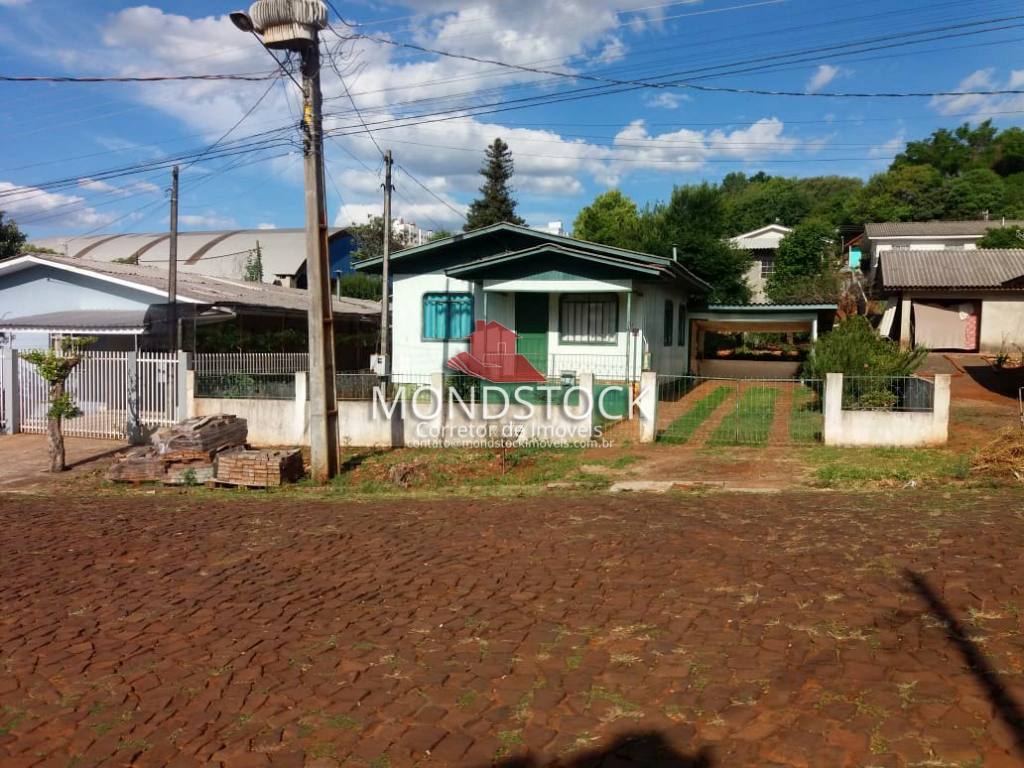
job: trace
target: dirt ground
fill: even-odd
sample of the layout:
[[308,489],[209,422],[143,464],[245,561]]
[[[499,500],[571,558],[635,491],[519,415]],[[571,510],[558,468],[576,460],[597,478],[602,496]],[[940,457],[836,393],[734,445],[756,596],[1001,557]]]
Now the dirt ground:
[[866,765],[1019,766],[1024,742],[1024,493],[1002,490],[946,493],[609,496],[552,496],[503,502],[462,500],[330,504],[232,493],[223,500],[139,491],[104,498],[19,494],[0,497],[0,758],[3,765],[517,765]]

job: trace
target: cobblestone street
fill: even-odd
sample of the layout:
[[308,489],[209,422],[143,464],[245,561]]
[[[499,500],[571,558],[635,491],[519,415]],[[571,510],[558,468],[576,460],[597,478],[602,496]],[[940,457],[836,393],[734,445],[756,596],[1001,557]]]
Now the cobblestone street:
[[1024,723],[1024,558],[1023,495],[1001,492],[550,497],[493,502],[425,501],[362,503],[291,502],[276,496],[121,495],[98,498],[0,496],[0,761],[5,765],[441,765],[540,764],[775,765],[1019,765]]

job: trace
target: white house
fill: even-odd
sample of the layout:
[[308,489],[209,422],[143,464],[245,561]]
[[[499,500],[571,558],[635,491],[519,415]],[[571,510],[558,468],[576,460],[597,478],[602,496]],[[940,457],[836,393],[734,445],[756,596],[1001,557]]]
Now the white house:
[[736,248],[751,251],[753,263],[746,276],[746,280],[752,291],[752,302],[759,303],[766,301],[764,286],[774,271],[775,260],[780,241],[793,230],[778,224],[771,224],[753,231],[731,238],[731,244]]
[[[518,334],[517,351],[550,379],[585,373],[614,380],[635,379],[644,368],[668,374],[686,372],[688,356],[688,306],[703,299],[710,287],[671,258],[639,253],[503,223],[400,251],[391,257],[393,321],[392,369],[395,374],[426,374],[444,372],[446,361],[469,348],[468,338],[478,320],[496,321]],[[356,263],[357,270],[380,273],[381,258]]]
[[888,251],[967,251],[976,250],[978,241],[991,229],[1007,226],[1024,226],[1024,220],[996,220],[869,223],[865,225],[864,250],[870,257],[870,269],[872,273],[877,269],[880,255]]

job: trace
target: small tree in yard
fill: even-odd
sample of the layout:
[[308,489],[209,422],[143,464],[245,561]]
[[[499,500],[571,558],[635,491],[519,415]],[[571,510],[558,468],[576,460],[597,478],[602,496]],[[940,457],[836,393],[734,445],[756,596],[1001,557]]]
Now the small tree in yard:
[[258,283],[263,282],[264,276],[261,247],[257,240],[255,250],[250,251],[245,267],[243,277],[245,281]]
[[504,222],[520,225],[524,225],[525,221],[516,214],[516,202],[510,182],[514,173],[514,164],[511,151],[506,143],[499,137],[486,150],[486,160],[480,171],[485,181],[479,189],[481,197],[471,203],[464,231],[469,231]]
[[40,375],[48,384],[50,388],[49,396],[50,408],[47,414],[48,426],[48,445],[51,472],[61,472],[66,469],[64,440],[62,429],[63,419],[73,418],[81,414],[74,401],[73,395],[66,391],[66,381],[74,369],[83,361],[85,348],[96,341],[96,337],[62,338],[59,349],[37,350],[27,353],[22,357],[29,363],[35,365]]

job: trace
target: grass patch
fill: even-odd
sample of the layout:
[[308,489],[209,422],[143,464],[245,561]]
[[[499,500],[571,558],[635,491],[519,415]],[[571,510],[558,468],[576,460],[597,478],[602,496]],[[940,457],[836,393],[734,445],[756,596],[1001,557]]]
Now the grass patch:
[[735,410],[726,416],[715,431],[707,443],[713,446],[737,445],[760,446],[766,445],[774,416],[779,390],[775,387],[751,387],[742,393]]
[[816,443],[820,441],[823,433],[824,419],[821,399],[813,389],[803,386],[793,387],[790,421],[790,438],[795,443]]
[[720,386],[694,404],[692,408],[680,418],[672,422],[662,435],[658,436],[658,441],[670,444],[686,444],[697,429],[728,397],[733,388],[725,386]]
[[969,456],[943,449],[865,448],[842,448],[822,446],[805,450],[804,459],[811,467],[816,485],[832,488],[880,483],[890,484],[897,483],[904,484],[912,480],[939,483],[962,481],[970,476]]

